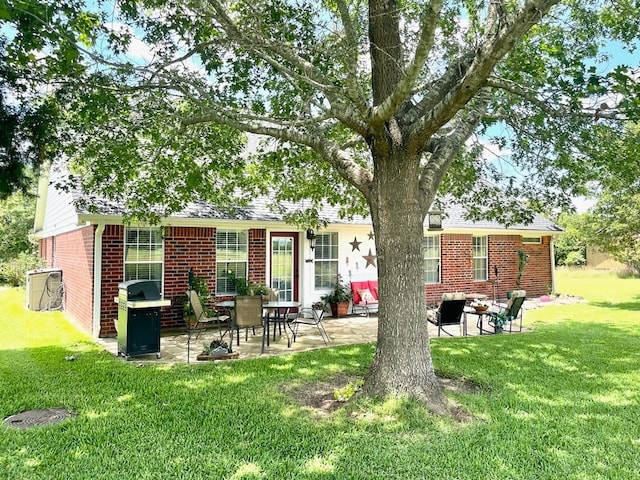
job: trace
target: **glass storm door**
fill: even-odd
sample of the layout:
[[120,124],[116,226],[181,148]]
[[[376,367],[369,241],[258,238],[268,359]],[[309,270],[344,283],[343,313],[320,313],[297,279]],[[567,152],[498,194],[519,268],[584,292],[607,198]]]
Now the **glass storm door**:
[[283,301],[293,301],[298,299],[298,263],[297,259],[298,251],[298,233],[281,233],[271,233],[271,279],[270,283],[271,287],[278,290],[278,300]]

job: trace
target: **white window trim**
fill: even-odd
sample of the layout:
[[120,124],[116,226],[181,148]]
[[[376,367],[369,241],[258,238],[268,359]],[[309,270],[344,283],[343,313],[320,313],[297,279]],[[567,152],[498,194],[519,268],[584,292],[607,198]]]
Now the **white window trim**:
[[[222,266],[226,276],[227,269],[226,265],[230,263],[239,263],[244,262],[245,266],[245,273],[244,278],[249,279],[249,229],[225,228],[220,228],[216,230],[215,237],[216,249],[216,262],[215,295],[224,296],[235,295],[237,292],[222,291],[218,291],[217,287],[218,285],[218,280],[220,276],[220,267]],[[218,234],[222,232],[235,232],[236,234],[245,233],[246,241],[245,245],[246,247],[246,256],[244,260],[225,258],[221,259],[219,255],[218,240],[217,242]]]
[[[160,292],[161,296],[164,296],[165,263],[165,244],[164,233],[162,229],[164,227],[138,226],[125,226],[123,233],[123,267],[122,278],[126,280],[126,269],[127,265],[136,264],[161,264]],[[159,261],[127,261],[127,246],[132,245],[127,242],[127,232],[132,229],[139,230],[143,229],[152,230],[159,230],[162,239],[161,246],[162,250],[161,255],[162,259]]]
[[522,243],[525,244],[541,244],[542,242],[542,237],[540,236],[523,236],[522,239]]
[[[474,241],[476,238],[480,239],[484,239],[486,254],[485,256],[476,256],[476,250],[474,246],[472,240],[472,265],[473,281],[478,282],[486,282],[489,278],[489,257],[488,259],[489,251],[489,239],[488,235],[474,235],[473,237]],[[485,278],[481,279],[475,278],[475,270],[474,265],[476,259],[484,259],[485,265]]]
[[[316,250],[318,243],[318,237],[322,235],[323,236],[327,236],[336,235],[336,240],[335,245],[337,253],[335,258],[327,258],[319,259],[316,257],[317,249],[314,253],[314,259],[313,284],[313,288],[315,292],[325,292],[329,289],[326,287],[322,287],[318,288],[315,283],[316,275],[316,269],[318,262],[323,263],[328,263],[335,262],[336,266],[336,277],[339,272],[339,254],[340,256],[339,247],[339,232],[323,232],[317,234],[316,239]],[[335,282],[335,278],[331,281]],[[332,243],[331,246],[335,246]]]
[[438,250],[438,257],[425,257],[423,252],[423,269],[424,267],[424,260],[430,260],[437,259],[438,263],[437,265],[438,275],[438,279],[434,282],[428,282],[424,281],[424,270],[423,273],[423,281],[425,285],[436,285],[442,283],[442,242],[440,233],[435,235],[423,235],[423,246],[424,244],[424,239],[429,238],[437,238]]

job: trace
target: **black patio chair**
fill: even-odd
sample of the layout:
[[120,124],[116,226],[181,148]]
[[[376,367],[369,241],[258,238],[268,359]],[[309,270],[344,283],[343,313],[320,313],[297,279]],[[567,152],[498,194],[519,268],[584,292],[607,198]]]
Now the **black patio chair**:
[[523,314],[522,306],[525,300],[526,294],[526,290],[516,290],[511,293],[511,296],[506,305],[498,305],[499,309],[497,310],[492,309],[487,312],[489,319],[488,324],[496,329],[496,320],[499,315],[507,319],[509,327],[509,332],[512,333],[512,326],[519,318],[518,332],[522,332]]
[[467,321],[464,309],[466,302],[466,294],[461,292],[455,293],[443,293],[440,305],[437,310],[429,310],[427,313],[427,320],[438,327],[438,336],[440,336],[442,331],[448,335],[453,337],[453,334],[444,329],[444,326],[454,325],[458,325],[460,329],[460,336],[467,335]]

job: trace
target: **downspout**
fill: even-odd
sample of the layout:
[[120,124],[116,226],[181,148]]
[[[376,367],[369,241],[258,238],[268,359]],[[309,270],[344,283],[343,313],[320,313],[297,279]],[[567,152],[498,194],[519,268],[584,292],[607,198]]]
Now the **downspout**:
[[105,227],[105,223],[101,220],[97,225],[94,235],[94,247],[93,298],[93,310],[92,333],[95,338],[99,337],[100,333],[101,307],[101,300],[102,246],[102,237]]
[[555,237],[551,235],[550,246],[550,251],[551,259],[550,257],[551,271],[551,291],[548,293],[555,294],[556,292],[556,276],[555,253],[555,244],[554,246]]

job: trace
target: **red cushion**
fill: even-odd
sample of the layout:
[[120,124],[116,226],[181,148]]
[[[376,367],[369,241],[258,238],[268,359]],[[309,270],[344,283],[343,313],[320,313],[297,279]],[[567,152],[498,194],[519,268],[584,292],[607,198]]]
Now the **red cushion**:
[[376,280],[369,280],[368,283],[369,289],[371,292],[376,301],[378,300],[378,281]]
[[357,290],[363,290],[368,289],[374,297],[377,302],[378,300],[378,280],[369,280],[367,281],[357,281],[351,282],[351,290],[353,298],[353,303],[358,304],[362,302],[362,299]]
[[361,298],[358,292],[358,290],[368,289],[369,287],[369,282],[367,281],[361,281],[357,282],[351,282],[351,290],[353,298],[353,303],[357,304],[361,302]]

